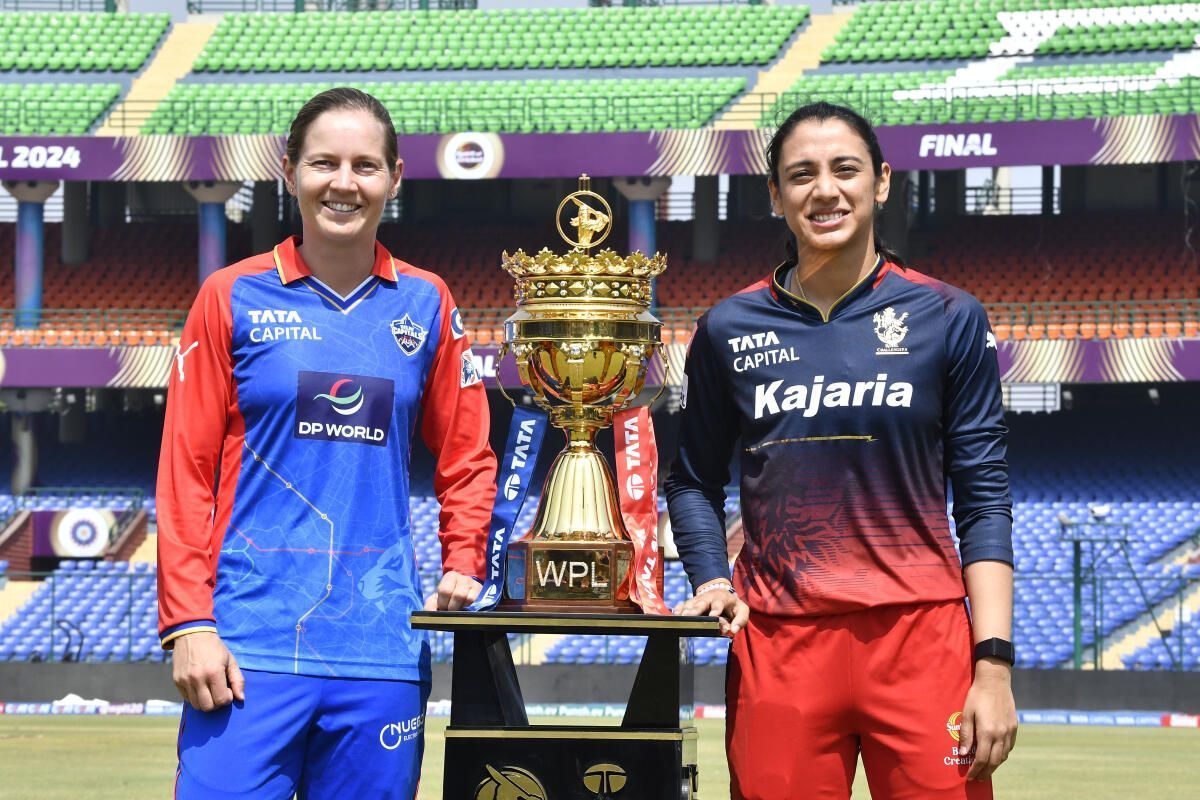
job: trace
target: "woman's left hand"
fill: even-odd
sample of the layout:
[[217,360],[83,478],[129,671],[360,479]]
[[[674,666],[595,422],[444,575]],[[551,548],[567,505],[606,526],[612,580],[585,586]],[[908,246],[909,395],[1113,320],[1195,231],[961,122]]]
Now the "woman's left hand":
[[1005,663],[986,658],[977,661],[974,681],[966,697],[960,729],[960,752],[969,752],[975,747],[975,758],[967,774],[967,780],[987,780],[998,767],[1004,762],[1015,745],[1018,724],[1014,698],[1011,687],[1011,667]]
[[476,579],[450,570],[443,577],[439,583],[436,592],[428,597],[423,608],[429,611],[459,611],[475,600],[479,594],[482,587]]

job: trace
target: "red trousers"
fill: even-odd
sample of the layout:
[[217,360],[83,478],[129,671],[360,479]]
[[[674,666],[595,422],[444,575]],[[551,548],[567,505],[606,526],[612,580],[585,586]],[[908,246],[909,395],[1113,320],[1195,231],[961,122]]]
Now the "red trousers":
[[881,607],[848,614],[809,618],[782,618],[752,614],[748,626],[734,638],[727,676],[727,743],[733,800],[848,799],[860,750],[873,800],[991,800],[991,782],[965,781],[973,756],[958,751],[959,719],[973,676],[971,628],[963,602],[953,602]]

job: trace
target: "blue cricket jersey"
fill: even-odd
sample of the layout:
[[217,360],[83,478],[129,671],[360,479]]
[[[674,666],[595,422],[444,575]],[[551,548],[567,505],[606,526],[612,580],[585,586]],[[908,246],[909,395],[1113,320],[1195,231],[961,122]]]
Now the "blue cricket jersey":
[[442,568],[475,576],[482,575],[483,547],[493,498],[496,462],[489,447],[487,398],[457,309],[442,279],[397,260],[378,244],[372,275],[348,297],[341,297],[311,275],[292,238],[273,250],[217,272],[204,283],[185,326],[170,383],[158,482],[160,632],[165,646],[190,629],[216,630],[244,668],[320,676],[428,680],[428,651],[424,634],[411,629],[408,616],[422,605],[409,516],[410,442],[422,414],[422,436],[438,460],[433,484],[441,505]]

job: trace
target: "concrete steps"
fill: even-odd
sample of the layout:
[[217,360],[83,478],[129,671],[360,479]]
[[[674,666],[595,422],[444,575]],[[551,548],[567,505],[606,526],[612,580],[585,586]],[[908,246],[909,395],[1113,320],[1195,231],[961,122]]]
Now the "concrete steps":
[[748,91],[714,122],[714,128],[725,130],[745,130],[757,128],[759,120],[774,102],[776,98],[790,88],[804,71],[816,68],[820,63],[821,54],[833,41],[837,34],[851,19],[852,10],[811,16],[808,24],[775,64],[760,72]]
[[127,95],[113,107],[104,123],[96,131],[96,136],[126,136],[138,134],[157,107],[179,80],[190,72],[195,61],[217,28],[216,22],[175,23],[170,29],[167,37],[142,75],[134,80]]
[[30,581],[24,580],[20,581],[8,580],[5,587],[0,590],[0,622],[4,622],[26,603],[36,590],[42,586],[42,581]]

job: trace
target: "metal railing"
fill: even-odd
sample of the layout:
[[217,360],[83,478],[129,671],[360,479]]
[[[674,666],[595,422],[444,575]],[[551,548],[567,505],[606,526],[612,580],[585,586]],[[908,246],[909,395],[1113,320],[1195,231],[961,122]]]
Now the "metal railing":
[[[1190,112],[1200,108],[1200,81],[1187,79],[1170,82],[1155,78],[1095,79],[1090,85],[1071,80],[961,87],[940,87],[928,98],[895,101],[894,90],[865,89],[848,92],[749,93],[740,96],[721,117],[722,121],[748,124],[757,127],[774,127],[791,108],[818,98],[853,106],[878,125],[904,125],[1093,118],[1124,115],[1176,113],[1181,106]],[[500,133],[601,130],[608,123],[622,129],[635,129],[644,109],[669,110],[675,120],[701,119],[710,125],[730,99],[726,93],[607,96],[449,97],[415,98],[393,103],[390,108],[401,134],[434,133],[483,128]],[[127,101],[116,104],[105,123],[120,135],[134,135],[155,115],[172,120],[173,131],[224,136],[236,131],[283,135],[302,101],[273,98],[243,99],[233,97]],[[35,129],[50,112],[31,101],[15,99],[0,103],[0,124],[11,130]],[[1078,94],[1067,91],[1086,85],[1112,89],[1111,93]],[[928,147],[963,148],[967,142],[952,138]],[[336,79],[342,72],[312,73],[313,82]],[[1012,97],[986,97],[987,91],[1011,91]],[[250,72],[250,76],[273,74]]]
[[[964,191],[964,212],[969,215],[1023,215],[1044,213],[1043,206],[1046,198],[1041,187],[999,187],[992,184],[978,187],[967,187]],[[1059,207],[1060,187],[1053,187],[1050,194],[1051,210]]]
[[9,520],[22,511],[53,510],[85,505],[74,501],[87,498],[87,507],[96,507],[96,499],[108,504],[106,509],[115,512],[114,522],[108,533],[108,541],[111,546],[144,508],[145,492],[140,488],[68,487],[39,487],[29,489],[13,497],[13,505]]
[[[509,98],[487,96],[410,98],[388,103],[399,134],[437,133],[470,129],[500,132],[588,132],[615,125],[622,129],[634,129],[649,108],[677,119],[699,119],[711,121],[717,110],[731,99],[727,92],[651,95],[644,94],[581,96],[562,95]],[[104,124],[117,134],[130,135],[140,132],[151,120],[166,119],[177,134],[226,135],[238,131],[283,136],[304,100],[273,98],[169,98],[162,101],[124,101],[115,105]],[[0,125],[22,129],[32,126],[48,112],[20,99],[0,102]],[[314,82],[336,78],[340,73],[311,73]]]
[[[1136,573],[1125,571],[1075,578],[1065,575],[1018,571],[1013,582],[1018,611],[1013,633],[1020,664],[1044,667],[1098,669],[1200,669],[1200,654],[1195,653],[1200,640],[1200,612],[1194,611],[1200,580],[1179,566],[1162,570],[1147,567]],[[1042,612],[1040,617],[1022,615],[1019,608],[1022,604]],[[1075,636],[1081,638],[1081,657],[1076,657]],[[1054,633],[1049,637],[1040,632],[1048,629]]]
[[185,310],[173,309],[22,309],[0,308],[0,329],[13,329],[31,327],[54,329],[119,331],[127,329],[152,330],[181,330],[188,314]]
[[990,303],[985,305],[992,324],[1025,325],[1091,325],[1128,326],[1128,333],[1135,335],[1147,335],[1148,331],[1137,333],[1135,326],[1152,324],[1162,326],[1171,323],[1183,324],[1189,322],[1200,324],[1200,298],[1165,300],[1039,302],[1023,303]]
[[116,0],[0,0],[0,11],[5,12],[114,12],[118,9]]
[[468,10],[477,8],[479,0],[188,0],[187,7],[190,14],[247,13],[282,13],[327,12],[437,10]]
[[[1200,585],[1193,566],[1164,568],[1145,567],[1135,575],[1121,572],[1085,578],[1080,582],[1079,627],[1084,639],[1084,669],[1200,670],[1200,611],[1195,611]],[[137,611],[153,593],[154,572],[89,570],[70,573],[6,572],[9,579],[44,581],[31,600],[44,610],[35,618],[28,612],[20,612],[7,620],[10,635],[18,624],[17,637],[27,643],[18,660],[32,661],[163,660],[153,622],[147,623]],[[1018,667],[1071,668],[1074,662],[1072,597],[1075,593],[1076,579],[1061,572],[1018,571],[1015,579],[1016,617],[1013,637],[1018,649]],[[85,623],[86,608],[81,608],[70,588],[85,581],[92,590],[98,584],[108,584],[101,592],[108,623]],[[431,655],[435,661],[451,661],[452,635],[437,631],[430,636]],[[526,664],[536,661],[531,637],[516,637],[511,642],[515,663]],[[617,645],[605,637],[596,642],[600,662],[615,662]],[[422,587],[434,587],[441,573],[425,570],[419,573]],[[1149,601],[1149,613],[1140,597],[1143,589]]]

